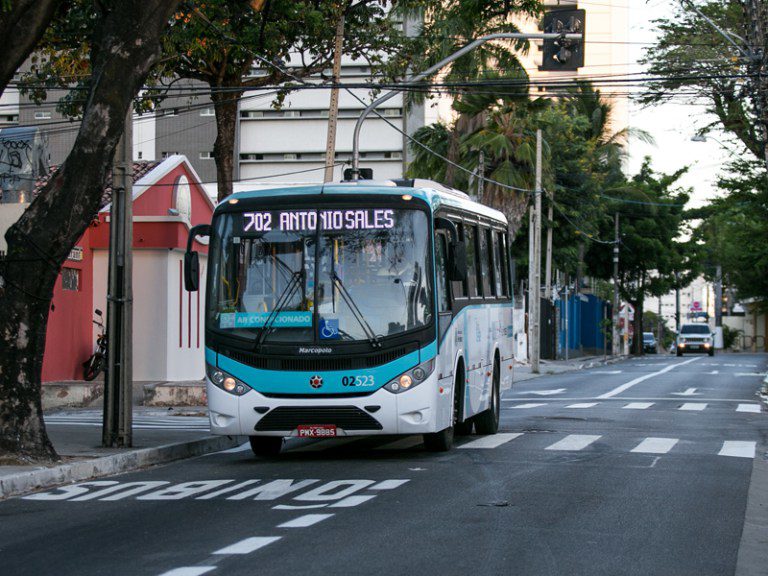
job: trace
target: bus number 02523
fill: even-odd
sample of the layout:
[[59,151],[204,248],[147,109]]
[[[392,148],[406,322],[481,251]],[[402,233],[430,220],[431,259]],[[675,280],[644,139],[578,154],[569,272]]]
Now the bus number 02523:
[[342,377],[342,385],[346,387],[371,387],[375,385],[374,375],[359,375],[357,376],[346,376]]

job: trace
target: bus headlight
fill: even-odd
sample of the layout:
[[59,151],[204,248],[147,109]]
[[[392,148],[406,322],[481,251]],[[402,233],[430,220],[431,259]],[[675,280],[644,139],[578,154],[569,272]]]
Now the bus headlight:
[[217,387],[227,392],[237,396],[241,396],[246,393],[251,389],[248,385],[220,369],[216,367],[206,364],[206,373],[211,382]]
[[398,394],[404,392],[413,388],[428,378],[434,370],[435,364],[435,360],[431,359],[402,374],[385,385],[384,388],[393,393]]

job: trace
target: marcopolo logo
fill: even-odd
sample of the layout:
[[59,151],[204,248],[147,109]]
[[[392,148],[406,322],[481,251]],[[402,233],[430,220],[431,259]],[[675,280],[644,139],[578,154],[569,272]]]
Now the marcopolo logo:
[[333,349],[329,347],[298,347],[298,353],[303,354],[329,354],[333,352]]
[[310,378],[309,384],[310,383],[311,388],[317,389],[321,388],[323,384],[323,380],[321,376],[315,375]]

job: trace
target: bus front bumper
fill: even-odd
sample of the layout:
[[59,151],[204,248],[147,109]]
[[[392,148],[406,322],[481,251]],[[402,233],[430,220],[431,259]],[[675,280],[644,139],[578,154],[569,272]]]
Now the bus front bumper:
[[338,437],[397,434],[419,434],[435,432],[447,427],[450,417],[452,391],[450,385],[443,384],[439,387],[434,374],[419,385],[405,392],[394,394],[382,388],[367,396],[325,398],[321,395],[311,398],[275,398],[265,396],[254,390],[239,397],[223,391],[206,379],[211,433],[224,435],[300,436],[299,426],[324,425],[335,425]]

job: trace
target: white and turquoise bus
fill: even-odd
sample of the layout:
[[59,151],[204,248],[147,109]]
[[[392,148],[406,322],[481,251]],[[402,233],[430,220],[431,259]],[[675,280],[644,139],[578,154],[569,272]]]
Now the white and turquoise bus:
[[212,223],[192,228],[185,261],[185,282],[188,290],[199,289],[198,255],[189,249],[195,236],[210,236],[206,292],[205,354],[211,431],[216,434],[249,436],[256,454],[277,454],[286,437],[329,438],[342,436],[423,434],[425,447],[438,451],[451,449],[454,434],[495,434],[499,426],[500,393],[511,386],[513,377],[513,306],[509,267],[509,241],[504,214],[474,202],[465,194],[433,182],[417,181],[366,181],[237,193],[217,206]]

